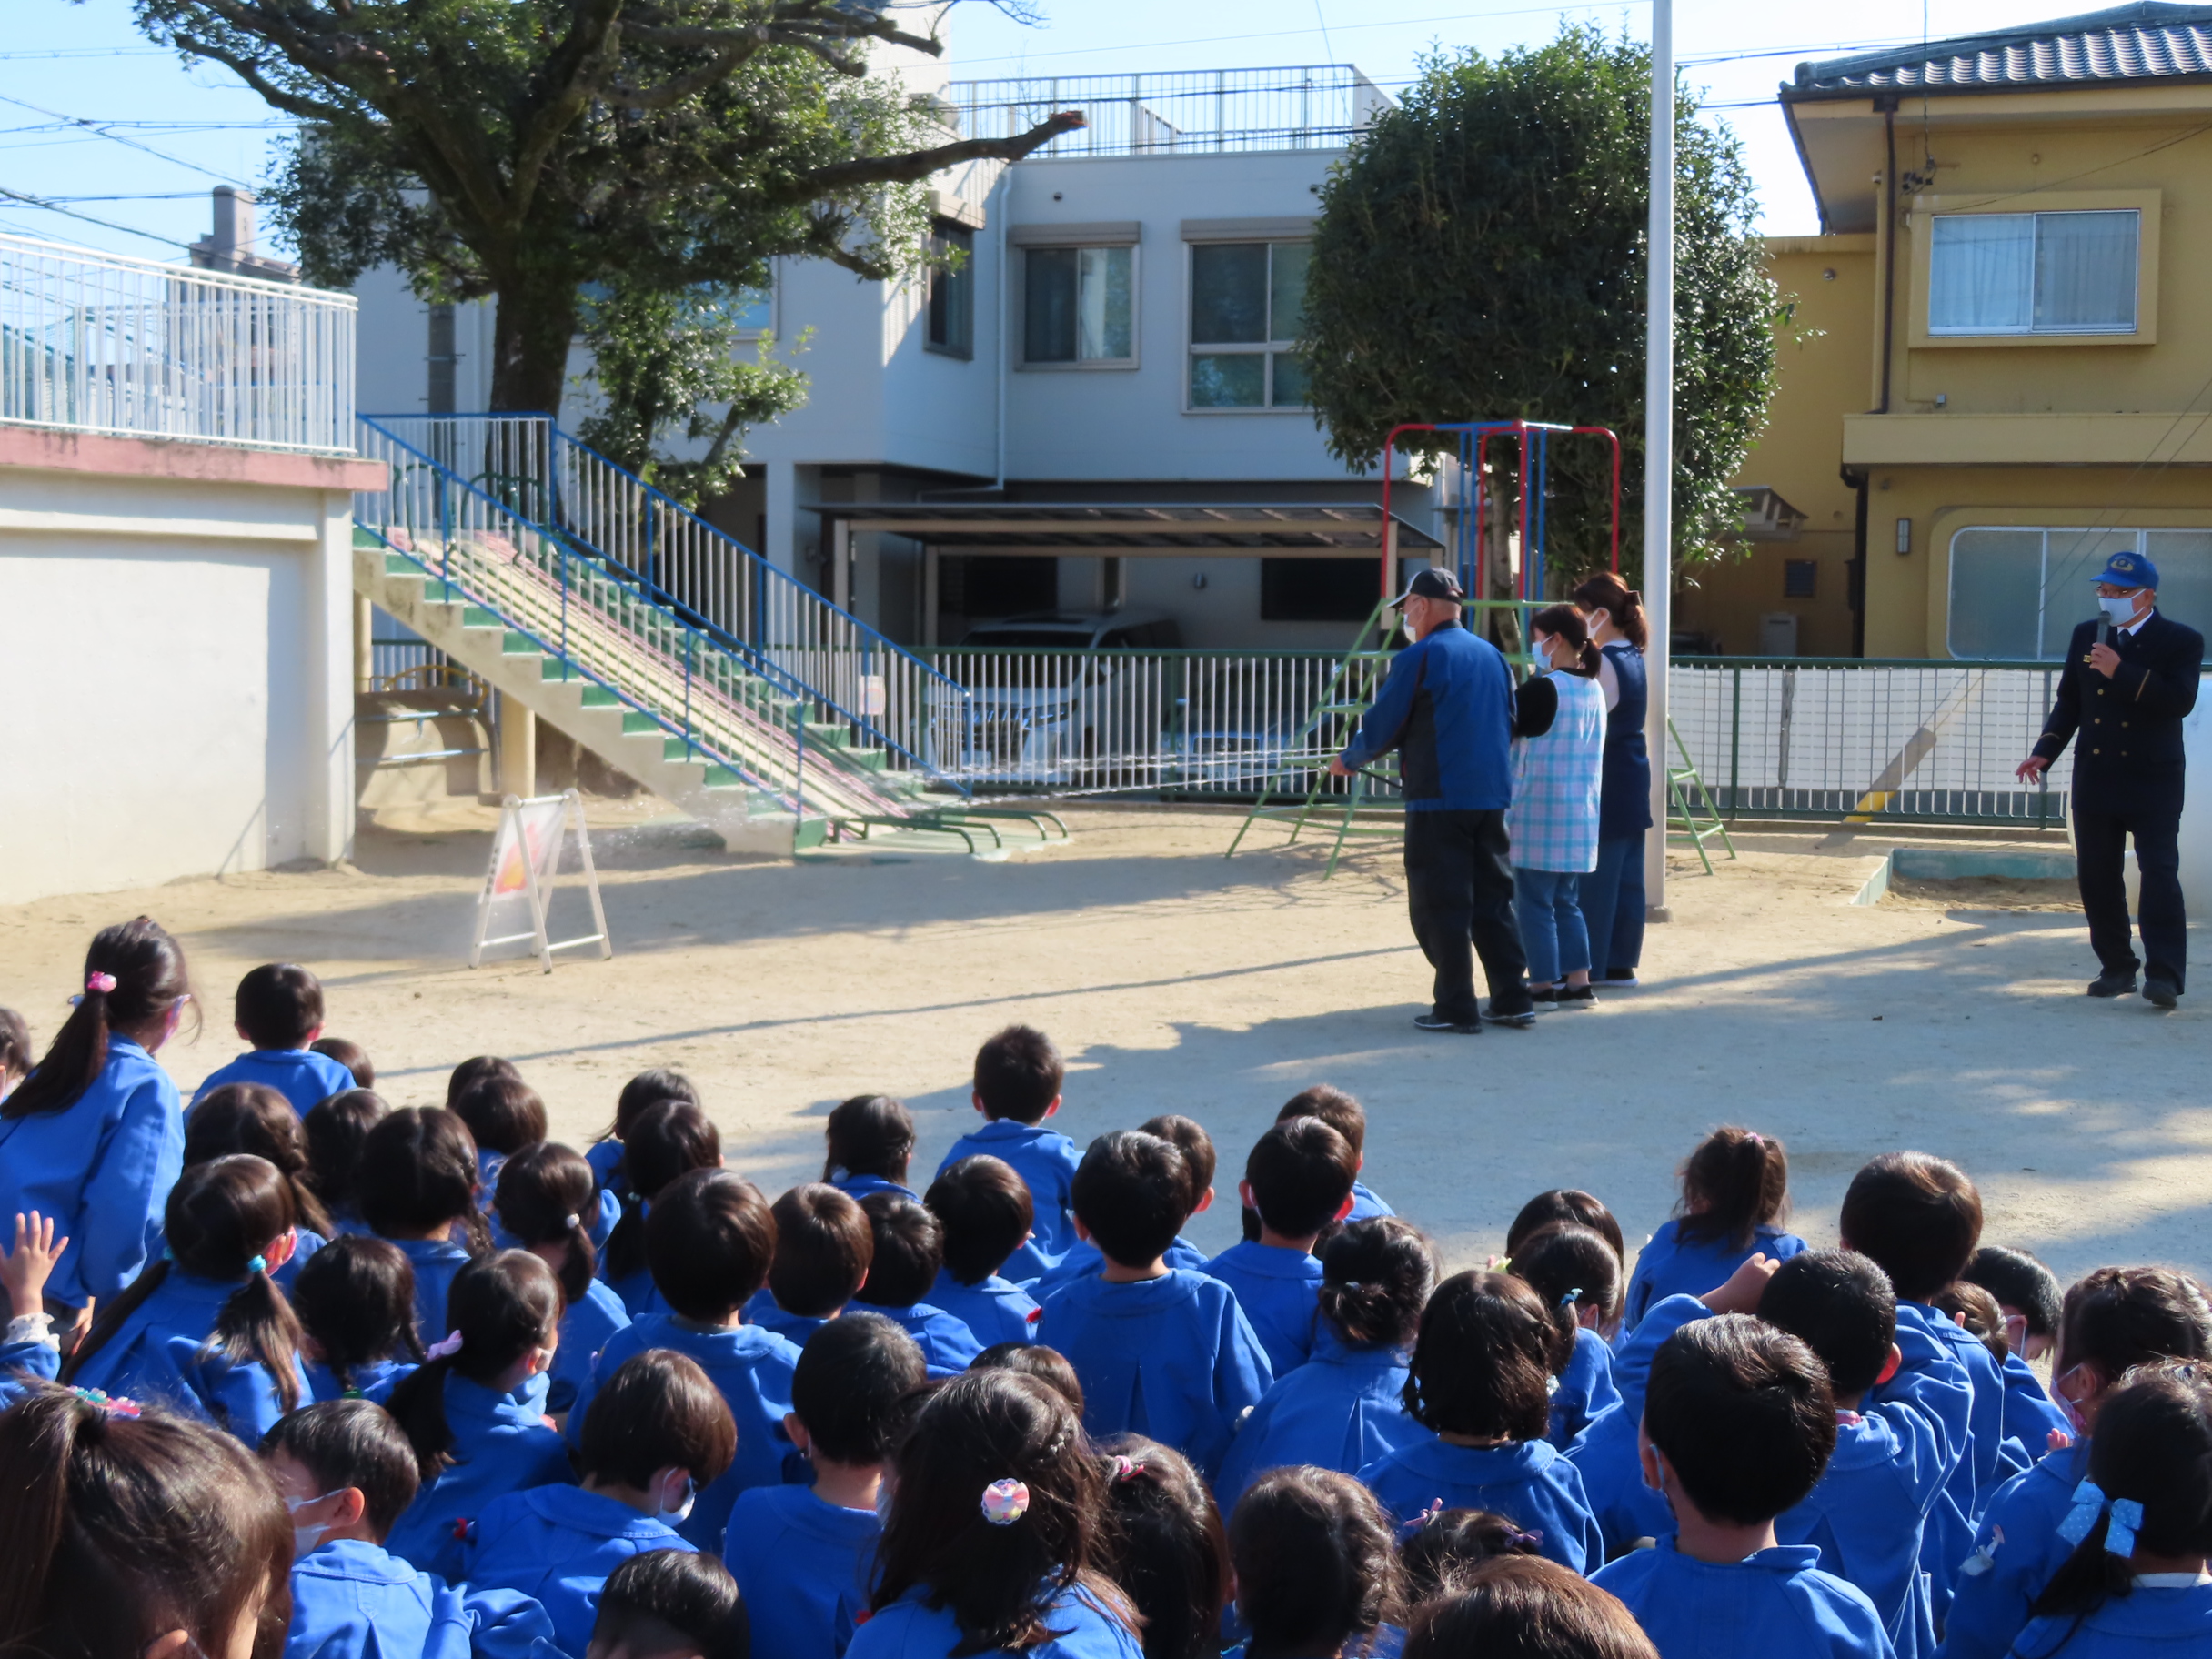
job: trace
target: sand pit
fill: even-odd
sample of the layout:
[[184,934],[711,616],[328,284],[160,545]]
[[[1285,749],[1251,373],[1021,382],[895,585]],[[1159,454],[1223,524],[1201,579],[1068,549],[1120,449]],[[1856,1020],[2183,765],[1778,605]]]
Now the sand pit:
[[1848,902],[1891,841],[1815,833],[1753,837],[1709,879],[1678,857],[1672,924],[1652,930],[1643,990],[1613,996],[1598,1012],[1546,1015],[1536,1030],[1451,1038],[1413,1031],[1428,974],[1408,935],[1395,844],[1363,847],[1325,884],[1318,849],[1281,850],[1281,831],[1226,863],[1232,813],[1078,806],[1072,846],[997,864],[945,858],[789,865],[726,857],[644,803],[593,810],[616,959],[564,960],[550,978],[526,961],[463,966],[492,816],[364,832],[356,870],[200,881],[0,909],[0,1001],[24,1010],[42,1043],[58,1023],[89,931],[144,910],[184,936],[208,1015],[204,1033],[161,1056],[186,1089],[233,1054],[228,991],[245,967],[279,958],[314,964],[328,989],[331,1030],[367,1045],[395,1102],[436,1103],[452,1063],[479,1051],[510,1055],[548,1098],[558,1135],[581,1143],[606,1122],[621,1080],[649,1063],[683,1067],[702,1083],[734,1164],[771,1191],[819,1171],[821,1117],[838,1098],[866,1090],[902,1094],[921,1122],[920,1176],[973,1121],[964,1078],[979,1039],[1016,1018],[1052,1031],[1074,1065],[1061,1125],[1078,1140],[1172,1109],[1207,1122],[1223,1150],[1222,1203],[1191,1230],[1216,1249],[1234,1237],[1233,1181],[1245,1147],[1296,1088],[1327,1079],[1358,1092],[1372,1112],[1368,1180],[1466,1263],[1496,1248],[1518,1203],[1544,1185],[1581,1184],[1605,1198],[1635,1241],[1667,1215],[1675,1163],[1706,1126],[1738,1119],[1787,1139],[1800,1232],[1828,1242],[1843,1185],[1869,1154],[1913,1145],[1960,1159],[1981,1181],[1992,1239],[2036,1249],[2066,1274],[2104,1261],[2160,1258],[2212,1268],[2212,1130],[2197,997],[2171,1017],[2080,995],[2093,967],[2079,914]]

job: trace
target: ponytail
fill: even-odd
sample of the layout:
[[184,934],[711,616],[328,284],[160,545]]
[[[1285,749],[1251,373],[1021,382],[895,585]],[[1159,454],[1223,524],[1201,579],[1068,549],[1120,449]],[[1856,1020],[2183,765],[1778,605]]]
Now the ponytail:
[[1321,1314],[1347,1345],[1357,1350],[1410,1348],[1436,1280],[1434,1256],[1428,1240],[1413,1225],[1396,1217],[1375,1217],[1346,1224],[1321,1251],[1323,1276],[1317,1296]]
[[383,1236],[399,1234],[427,1235],[460,1223],[472,1258],[491,1251],[489,1231],[477,1201],[478,1181],[477,1148],[468,1129],[457,1115],[441,1109],[405,1108],[387,1112],[367,1134],[354,1180],[362,1215],[371,1230]]
[[445,1385],[449,1375],[487,1385],[556,1333],[565,1309],[559,1286],[549,1268],[528,1250],[507,1250],[472,1261],[456,1275],[447,1292],[447,1313],[453,1331],[429,1359],[395,1388],[387,1406],[414,1447],[421,1481],[429,1482],[453,1462],[454,1437],[445,1410]]
[[494,1205],[504,1231],[527,1248],[563,1245],[563,1260],[556,1271],[567,1303],[571,1306],[586,1298],[597,1270],[597,1257],[585,1218],[596,1209],[595,1175],[588,1161],[569,1148],[542,1141],[508,1157],[499,1171]]
[[62,1111],[77,1101],[106,1068],[112,1036],[166,1018],[191,996],[190,985],[181,948],[157,923],[145,917],[100,930],[87,950],[76,1006],[31,1076],[0,1103],[0,1121]]
[[1787,1157],[1781,1140],[1734,1125],[1715,1130],[1691,1155],[1681,1171],[1683,1198],[1677,1211],[1677,1236],[1685,1242],[1725,1242],[1731,1248],[1743,1249],[1753,1243],[1758,1227],[1779,1220],[1787,1210]]
[[1598,572],[1577,585],[1571,594],[1573,604],[1585,610],[1604,610],[1614,625],[1638,650],[1643,651],[1648,646],[1649,629],[1640,593],[1627,588],[1618,576],[1611,572]]

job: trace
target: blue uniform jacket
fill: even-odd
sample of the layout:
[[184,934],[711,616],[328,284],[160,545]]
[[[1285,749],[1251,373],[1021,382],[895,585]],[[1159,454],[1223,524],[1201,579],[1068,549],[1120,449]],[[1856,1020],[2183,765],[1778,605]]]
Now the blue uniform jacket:
[[1319,1325],[1318,1292],[1324,1273],[1320,1261],[1306,1252],[1243,1240],[1211,1260],[1204,1271],[1233,1290],[1239,1305],[1265,1348],[1273,1374],[1278,1380],[1306,1362],[1313,1349]]
[[415,1362],[388,1357],[352,1368],[344,1382],[329,1366],[319,1362],[302,1360],[301,1369],[315,1401],[332,1401],[355,1395],[383,1403],[398,1382],[418,1368]]
[[1424,1431],[1422,1436],[1360,1470],[1357,1476],[1402,1523],[1411,1522],[1433,1504],[1486,1510],[1505,1516],[1522,1529],[1541,1534],[1539,1553],[1579,1574],[1588,1574],[1604,1561],[1604,1542],[1575,1467],[1544,1440],[1513,1443],[1490,1449],[1453,1445]]
[[840,1171],[830,1182],[857,1202],[878,1193],[890,1192],[916,1202],[921,1202],[920,1195],[906,1185],[875,1174],[853,1174]]
[[941,1270],[926,1300],[965,1324],[980,1349],[1008,1342],[1031,1342],[1040,1304],[1028,1292],[994,1272],[970,1285],[953,1280],[949,1270]]
[[636,1272],[619,1278],[607,1280],[633,1322],[649,1314],[670,1312],[648,1268],[640,1268]]
[[747,1324],[759,1326],[784,1337],[802,1350],[810,1335],[830,1322],[829,1318],[793,1314],[786,1312],[776,1302],[770,1291],[764,1287],[743,1308],[743,1319]]
[[295,1227],[296,1246],[292,1256],[270,1275],[288,1298],[292,1296],[298,1273],[307,1260],[329,1242],[323,1235],[307,1227]]
[[758,1487],[740,1495],[730,1516],[724,1557],[743,1594],[756,1654],[779,1659],[840,1659],[861,1622],[881,1522],[874,1512],[842,1509],[827,1503],[807,1486]]
[[1752,1255],[1763,1253],[1774,1260],[1785,1260],[1810,1248],[1802,1238],[1770,1225],[1757,1227],[1751,1244],[1738,1248],[1725,1240],[1685,1242],[1679,1237],[1677,1218],[1664,1222],[1640,1251],[1624,1301],[1624,1332],[1632,1332],[1652,1308],[1670,1295],[1701,1296],[1723,1285]]
[[504,1589],[537,1599],[552,1621],[557,1644],[565,1654],[580,1656],[588,1646],[605,1580],[618,1566],[636,1554],[657,1550],[693,1551],[694,1546],[664,1523],[611,1497],[566,1484],[511,1493],[490,1502],[474,1521],[462,1545],[461,1576],[478,1589]]
[[594,1142],[585,1151],[584,1155],[593,1170],[598,1190],[603,1192],[612,1192],[618,1198],[627,1188],[617,1173],[623,1156],[623,1142],[610,1136]]
[[1969,1556],[1953,1564],[1957,1575],[1944,1629],[1943,1659],[2004,1659],[2030,1619],[2030,1605],[2074,1549],[2058,1533],[2078,1483],[2087,1476],[2089,1443],[2086,1439],[2055,1452],[2003,1487],[1987,1508]]
[[456,1577],[460,1551],[456,1524],[481,1514],[496,1500],[516,1491],[574,1480],[566,1444],[542,1416],[548,1378],[541,1372],[511,1393],[498,1394],[485,1385],[449,1373],[444,1381],[443,1405],[454,1438],[453,1463],[422,1488],[385,1542],[387,1549],[421,1569],[447,1577]]
[[800,1351],[790,1341],[756,1325],[706,1330],[665,1313],[649,1315],[615,1332],[607,1342],[568,1420],[568,1436],[578,1443],[593,1394],[630,1356],[655,1348],[682,1353],[701,1366],[731,1410],[738,1434],[737,1456],[730,1469],[699,1493],[692,1513],[678,1529],[695,1547],[719,1555],[729,1516],[739,1493],[755,1486],[782,1483],[785,1455],[793,1450],[781,1423],[790,1408],[791,1379]]
[[632,1322],[618,1296],[602,1281],[593,1279],[584,1298],[568,1307],[560,1323],[558,1343],[551,1371],[547,1409],[550,1413],[564,1413],[571,1408],[600,1351],[611,1336]]
[[1862,1413],[1840,1413],[1836,1450],[1811,1495],[1775,1523],[1780,1543],[1815,1545],[1825,1568],[1859,1588],[1873,1602],[1899,1659],[1934,1659],[1936,1638],[1929,1585],[1919,1562],[1925,1521],[1942,1497],[1944,1471],[1939,1433],[1934,1423],[1907,1403],[1874,1404]]
[[70,1242],[45,1288],[47,1298],[80,1309],[92,1298],[109,1303],[159,1253],[163,1208],[182,1168],[184,1138],[177,1088],[146,1049],[126,1037],[111,1035],[106,1063],[81,1097],[61,1111],[0,1121],[0,1215],[42,1212]]
[[901,1327],[921,1347],[929,1376],[940,1379],[961,1373],[981,1352],[981,1344],[963,1321],[930,1302],[920,1302],[902,1308],[857,1301],[851,1306],[854,1311],[879,1314]]
[[1888,1659],[1894,1652],[1872,1602],[1858,1589],[1819,1568],[1820,1552],[1807,1546],[1775,1546],[1730,1564],[1706,1563],[1678,1553],[1671,1537],[1651,1550],[1633,1553],[1594,1573],[1594,1582],[1623,1601],[1664,1659]]
[[2050,1436],[2055,1433],[2072,1438],[2072,1431],[2064,1413],[2051,1399],[2040,1379],[2022,1356],[2012,1352],[2004,1362],[2001,1369],[2005,1395],[2003,1433],[2008,1441],[2017,1441],[2025,1451],[2028,1465],[2040,1460],[2052,1446]]
[[[1976,1453],[1974,1432],[1978,1412],[1974,1380],[1963,1351],[1946,1333],[1966,1334],[1946,1315],[1925,1304],[1898,1301],[1895,1341],[1903,1359],[1896,1375],[1869,1393],[1868,1399],[1877,1403],[1902,1402],[1913,1404],[1938,1426],[1946,1466],[1945,1493],[1925,1527],[1921,1566],[1929,1575],[1936,1628],[1944,1626],[1957,1570],[1969,1549],[1975,1527]],[[1993,1445],[1988,1453],[1993,1464],[1997,1448]],[[1996,1402],[2001,1427],[2001,1399]]]
[[1345,1217],[1346,1223],[1367,1219],[1392,1216],[1397,1213],[1390,1205],[1362,1182],[1355,1181],[1352,1191],[1353,1205]]
[[[1105,1259],[1096,1244],[1087,1240],[1078,1239],[1064,1257],[1032,1283],[1021,1287],[1041,1303],[1051,1292],[1078,1278],[1094,1275],[1102,1270]],[[1206,1272],[1211,1258],[1205,1252],[1179,1235],[1161,1258],[1168,1268]]]
[[416,1314],[418,1333],[426,1346],[443,1340],[451,1331],[447,1317],[447,1298],[452,1281],[472,1258],[466,1247],[445,1239],[390,1240],[408,1259],[416,1279]]
[[1405,1353],[1388,1348],[1351,1348],[1326,1322],[1309,1362],[1277,1379],[1239,1430],[1222,1463],[1217,1488],[1223,1514],[1232,1512],[1242,1494],[1260,1474],[1280,1466],[1312,1465],[1352,1475],[1398,1449],[1427,1436],[1429,1432],[1404,1412],[1401,1397],[1407,1374]]
[[1563,1453],[1594,1419],[1622,1398],[1614,1379],[1612,1349],[1594,1330],[1577,1327],[1574,1352],[1552,1398],[1547,1439]]
[[1070,1137],[1040,1124],[1027,1125],[1011,1119],[990,1120],[956,1142],[939,1167],[938,1174],[968,1156],[986,1155],[998,1158],[1014,1169],[1031,1192],[1033,1210],[1031,1234],[1001,1268],[1004,1276],[1025,1286],[1049,1271],[1076,1242],[1071,1197],[1071,1183],[1082,1154]]
[[54,1382],[58,1376],[60,1359],[58,1348],[46,1341],[25,1340],[0,1345],[0,1412],[12,1405],[28,1393],[30,1383],[35,1381]]
[[[256,1359],[232,1364],[207,1348],[222,1306],[247,1282],[212,1281],[185,1274],[172,1268],[162,1282],[81,1365],[72,1382],[76,1386],[165,1404],[184,1413],[227,1429],[252,1447],[283,1413],[275,1374]],[[312,1403],[303,1391],[301,1403]]]
[[1651,1363],[1661,1345],[1684,1324],[1711,1315],[1711,1310],[1695,1296],[1679,1293],[1655,1302],[1644,1321],[1624,1335],[1623,1346],[1613,1361],[1610,1374],[1619,1402],[1596,1413],[1566,1451],[1584,1481],[1586,1494],[1611,1553],[1618,1553],[1639,1539],[1669,1537],[1677,1530],[1666,1500],[1644,1483],[1640,1460],[1638,1435]]
[[484,1592],[447,1585],[367,1541],[343,1540],[325,1544],[296,1562],[289,1575],[294,1607],[283,1659],[561,1659],[546,1610],[528,1597],[503,1591]]
[[1502,810],[1512,804],[1512,768],[1509,752],[1514,696],[1511,673],[1499,650],[1453,620],[1399,652],[1353,739],[1341,754],[1346,767],[1364,768],[1394,748],[1399,750],[1405,810]]
[[2212,1585],[2156,1586],[2137,1583],[2127,1596],[2112,1598],[2084,1616],[2053,1616],[2035,1621],[2022,1634],[2013,1650],[2024,1659],[2053,1659],[2063,1651],[2067,1659],[2195,1659],[2212,1651]]
[[304,1050],[252,1050],[206,1077],[192,1099],[195,1104],[216,1088],[233,1082],[259,1084],[280,1091],[301,1117],[326,1098],[353,1090],[357,1086],[350,1071],[337,1061],[315,1051]]
[[[847,1653],[854,1659],[947,1659],[963,1641],[950,1609],[938,1610],[926,1605],[927,1589],[918,1586],[879,1612],[856,1633]],[[1064,1591],[1047,1614],[1045,1626],[1060,1634],[1022,1653],[1022,1659],[1142,1659],[1140,1639],[1082,1590]]]
[[1127,1431],[1141,1433],[1182,1451],[1209,1481],[1214,1479],[1238,1422],[1262,1398],[1273,1380],[1264,1350],[1227,1284],[1189,1270],[1175,1270],[1156,1280],[1115,1284],[1099,1277],[1077,1280],[1055,1292],[1043,1304],[1036,1338],[1071,1361],[1085,1393],[1085,1427],[1095,1438]]

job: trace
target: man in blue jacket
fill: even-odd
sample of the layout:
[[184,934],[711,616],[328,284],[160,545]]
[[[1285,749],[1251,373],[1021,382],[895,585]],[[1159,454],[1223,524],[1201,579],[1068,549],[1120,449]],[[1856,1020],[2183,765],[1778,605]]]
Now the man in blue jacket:
[[[1510,671],[1500,651],[1468,630],[1461,620],[1464,594],[1450,571],[1427,568],[1416,573],[1398,604],[1413,643],[1398,655],[1354,739],[1328,768],[1332,776],[1346,777],[1394,748],[1399,750],[1405,811],[1404,861],[1413,930],[1434,971],[1433,1007],[1413,1022],[1423,1031],[1477,1033],[1483,1021],[1526,1028],[1535,1018],[1513,906],[1513,879],[1503,819],[1513,793],[1509,746],[1514,692]],[[1493,996],[1487,1010],[1477,1004],[1472,971],[1478,953]]]

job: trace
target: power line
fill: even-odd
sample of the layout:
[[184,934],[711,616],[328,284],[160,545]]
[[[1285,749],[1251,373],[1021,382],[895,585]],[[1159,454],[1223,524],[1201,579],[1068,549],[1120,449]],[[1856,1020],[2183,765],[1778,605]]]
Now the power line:
[[30,207],[56,214],[111,230],[160,243],[175,248],[189,248],[190,244],[75,211],[49,200],[0,186],[0,196]]
[[165,161],[243,188],[249,187],[245,181],[195,162],[169,155],[132,138],[106,129],[101,123],[64,114],[20,99],[0,95],[0,101],[28,110]]

